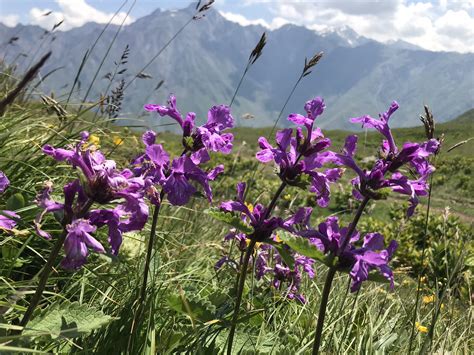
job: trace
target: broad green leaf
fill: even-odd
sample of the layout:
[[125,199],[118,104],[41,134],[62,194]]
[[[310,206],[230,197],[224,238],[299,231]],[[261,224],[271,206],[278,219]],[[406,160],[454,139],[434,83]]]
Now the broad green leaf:
[[15,193],[14,195],[10,196],[6,203],[6,209],[9,210],[15,211],[20,209],[24,207],[25,205],[25,200],[22,194],[20,193]]
[[81,305],[77,302],[72,302],[67,301],[62,303],[56,303],[46,309],[40,314],[31,320],[22,335],[35,337],[42,336],[50,336],[53,340],[59,337],[72,338],[86,335],[95,330],[112,321],[113,317],[106,315],[101,311],[95,308],[84,305]]
[[254,232],[253,228],[244,222],[240,217],[233,214],[229,212],[224,212],[214,208],[215,209],[209,209],[205,211],[208,214],[214,218],[227,224],[231,226],[248,235]]
[[315,259],[328,266],[330,266],[329,260],[324,254],[323,252],[319,250],[316,246],[310,243],[308,239],[299,236],[295,236],[288,233],[279,233],[281,240],[296,252],[302,255]]

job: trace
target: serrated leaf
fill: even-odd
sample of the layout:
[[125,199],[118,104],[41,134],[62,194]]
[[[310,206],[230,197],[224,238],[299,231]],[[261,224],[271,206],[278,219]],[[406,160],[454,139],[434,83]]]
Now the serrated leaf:
[[325,265],[330,266],[330,262],[323,252],[319,250],[316,246],[310,243],[308,239],[299,236],[295,236],[288,233],[279,233],[280,239],[292,249],[296,252],[304,256],[306,256],[319,261]]
[[50,336],[53,340],[59,337],[72,338],[86,335],[95,330],[112,321],[113,317],[106,315],[101,311],[95,308],[80,304],[77,302],[72,302],[67,301],[62,303],[56,303],[46,309],[40,314],[30,321],[24,331],[22,335],[35,337],[42,336]]
[[6,203],[6,209],[9,210],[15,211],[20,209],[24,207],[25,205],[25,200],[22,194],[20,193],[15,193],[14,195],[10,196]]
[[209,209],[205,211],[205,212],[214,218],[231,226],[248,235],[253,233],[254,229],[243,221],[240,217],[233,214],[229,212],[225,212],[215,209]]
[[170,295],[167,300],[168,305],[174,310],[179,313],[184,314],[194,319],[196,319],[204,323],[215,319],[216,318],[214,314],[216,310],[215,306],[207,299],[199,298],[186,297],[184,294],[180,296],[181,295]]

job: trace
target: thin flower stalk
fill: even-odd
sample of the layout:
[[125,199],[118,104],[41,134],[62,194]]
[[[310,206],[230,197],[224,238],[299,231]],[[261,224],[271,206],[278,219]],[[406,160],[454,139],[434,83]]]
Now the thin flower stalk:
[[256,61],[261,55],[264,47],[265,47],[266,43],[266,33],[264,32],[261,37],[255,48],[252,51],[249,57],[247,64],[243,73],[240,79],[229,105],[229,107],[232,107],[234,101],[242,83],[247,73],[250,68]]
[[[227,342],[227,354],[231,355],[236,328],[239,315],[243,292],[245,284],[247,272],[248,267],[250,258],[253,255],[255,246],[257,242],[257,238],[249,235],[250,241],[244,256],[240,271],[237,276],[238,289],[237,290],[235,305],[229,334]],[[269,217],[277,202],[281,194],[287,185],[286,182],[282,182],[280,186],[274,195],[264,215],[263,221]]]
[[[24,328],[28,323],[42,297],[43,293],[52,270],[59,254],[63,246],[67,236],[68,232],[65,225],[69,224],[69,221],[63,221],[64,229],[60,236],[57,239],[52,249],[47,261],[42,270],[40,276],[39,280],[38,285],[26,311],[25,312],[21,320],[19,325]],[[81,218],[87,213],[93,202],[92,200],[89,200],[84,207],[84,210],[79,213],[76,217]]]
[[[330,267],[326,276],[324,287],[322,292],[317,323],[313,345],[312,355],[319,354],[322,337],[325,315],[333,280],[338,268],[336,264],[335,266]],[[348,244],[350,240],[350,236],[353,234],[361,216],[370,198],[366,197],[359,206],[354,217],[353,221],[351,223],[348,231],[342,245],[340,249],[341,251],[345,249]],[[332,262],[336,256],[334,253],[331,253],[329,257],[329,261]]]

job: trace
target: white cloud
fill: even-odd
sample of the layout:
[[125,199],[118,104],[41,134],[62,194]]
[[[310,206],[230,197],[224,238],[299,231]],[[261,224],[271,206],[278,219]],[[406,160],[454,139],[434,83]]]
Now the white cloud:
[[17,15],[0,15],[0,22],[9,27],[15,27],[19,22],[19,16]]
[[[29,13],[30,23],[43,27],[49,30],[57,23],[64,19],[64,23],[57,29],[62,30],[68,30],[75,27],[79,27],[88,22],[104,23],[108,23],[114,14],[100,11],[90,5],[84,0],[56,0],[56,2],[60,8],[60,11],[55,11],[47,16],[43,15],[51,10],[47,9],[32,8]],[[112,19],[112,24],[120,25],[123,21],[125,25],[133,22],[133,19],[127,16],[126,12],[120,12]]]
[[421,0],[417,1],[399,0],[354,0],[350,1],[336,0],[244,0],[246,7],[258,3],[265,2],[274,17],[320,31],[336,30],[346,27],[350,27],[359,35],[379,41],[385,42],[401,40],[417,45],[428,50],[441,51],[474,52],[474,0],[448,0],[431,1]]
[[229,21],[237,23],[243,26],[255,25],[259,25],[272,30],[281,27],[291,22],[283,18],[279,17],[274,17],[270,23],[269,23],[263,19],[258,19],[252,20],[248,19],[242,15],[230,12],[220,11],[218,12]]

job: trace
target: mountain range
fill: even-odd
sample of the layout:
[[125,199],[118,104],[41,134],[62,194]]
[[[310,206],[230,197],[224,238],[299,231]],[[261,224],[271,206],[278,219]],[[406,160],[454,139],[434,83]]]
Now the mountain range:
[[[168,47],[125,90],[121,114],[126,125],[155,125],[158,121],[153,117],[143,113],[142,106],[146,103],[164,103],[169,93],[175,93],[181,112],[194,111],[203,120],[209,107],[219,103],[229,103],[246,65],[250,53],[257,43],[263,32],[267,31],[267,42],[262,55],[248,71],[232,108],[239,124],[250,126],[267,126],[272,125],[295,82],[303,70],[304,62],[318,52],[323,51],[324,57],[300,83],[289,102],[279,125],[284,127],[286,114],[293,112],[303,112],[304,102],[317,95],[325,98],[326,110],[319,123],[324,128],[355,129],[348,118],[368,114],[375,116],[388,108],[392,100],[399,101],[400,109],[393,118],[393,126],[405,127],[418,125],[424,104],[429,105],[438,121],[443,122],[454,118],[474,106],[474,53],[462,54],[451,52],[431,52],[401,41],[385,44],[361,37],[348,28],[333,32],[319,33],[301,26],[287,25],[271,31],[258,25],[244,26],[229,21],[214,9],[210,9],[203,18],[192,21]],[[170,11],[157,10],[120,29],[116,24],[108,26],[95,49],[91,53],[79,78],[81,90],[73,94],[73,101],[77,102],[83,98],[90,83],[96,78],[87,100],[94,101],[108,88],[108,94],[123,78],[127,84],[195,13],[194,5],[180,10]],[[41,27],[19,25],[13,28],[0,25],[0,58],[24,70],[44,53],[52,49],[52,56],[42,70],[44,79],[39,88],[47,93],[53,91],[58,101],[68,93],[85,54],[105,25],[90,22],[81,27],[66,31],[45,32]],[[129,52],[126,63],[115,68],[128,44]],[[105,52],[109,54],[99,70]],[[115,70],[115,75],[113,83],[108,80]]]

